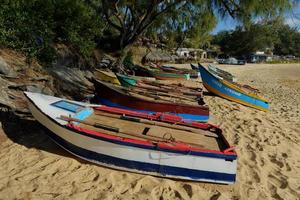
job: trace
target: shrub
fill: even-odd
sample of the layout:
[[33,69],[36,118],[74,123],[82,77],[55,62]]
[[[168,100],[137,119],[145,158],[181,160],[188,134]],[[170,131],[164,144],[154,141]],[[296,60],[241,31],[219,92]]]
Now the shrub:
[[93,9],[91,8],[82,1],[78,0],[4,0],[1,6],[0,13],[0,45],[20,50],[26,53],[30,57],[36,57],[46,62],[50,62],[55,54],[53,46],[57,42],[69,45],[78,50],[78,51],[84,58],[88,58],[96,45],[95,42],[95,38],[100,36],[103,25],[100,19]]

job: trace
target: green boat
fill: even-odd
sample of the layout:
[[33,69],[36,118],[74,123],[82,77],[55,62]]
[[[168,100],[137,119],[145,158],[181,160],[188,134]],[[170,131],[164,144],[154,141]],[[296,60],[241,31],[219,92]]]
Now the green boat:
[[119,74],[117,73],[116,75],[118,79],[122,86],[129,87],[134,87],[146,89],[150,90],[154,90],[162,92],[168,92],[166,93],[172,92],[179,93],[182,95],[194,96],[201,97],[203,96],[202,89],[200,88],[191,88],[178,84],[164,84],[160,82],[147,79],[141,79],[140,77],[130,76]]
[[135,86],[137,83],[137,81],[142,81],[144,80],[149,81],[153,81],[157,80],[153,77],[143,77],[139,76],[125,75],[117,73],[116,74],[116,75],[118,79],[122,86],[128,87],[133,86]]

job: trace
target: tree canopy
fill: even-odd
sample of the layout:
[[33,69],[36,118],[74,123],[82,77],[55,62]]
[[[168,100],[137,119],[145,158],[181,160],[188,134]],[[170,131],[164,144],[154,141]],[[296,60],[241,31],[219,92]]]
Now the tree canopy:
[[275,18],[277,19],[266,21],[262,21],[250,24],[247,28],[242,27],[238,27],[233,31],[223,31],[219,33],[213,37],[212,44],[220,46],[222,52],[228,55],[235,56],[246,56],[256,51],[264,51],[269,50],[273,52],[278,55],[292,55],[299,56],[300,52],[300,33],[297,29],[285,24],[283,18]]
[[156,32],[153,34],[165,33],[165,37],[169,37],[176,42],[182,42],[183,38],[196,40],[190,44],[198,42],[200,38],[203,39],[207,38],[208,34],[216,23],[216,15],[225,16],[230,16],[242,22],[246,25],[255,17],[269,18],[280,15],[286,10],[292,7],[294,1],[284,0],[266,0],[260,1],[232,0],[193,0],[189,1],[181,0],[170,0],[166,1],[160,0],[139,1],[117,0],[101,0],[101,2],[95,1],[89,3],[97,8],[100,14],[106,21],[110,27],[116,31],[116,38],[119,44],[118,48],[122,49],[131,44],[142,34],[149,29]]
[[[169,0],[165,1],[161,0],[78,0],[4,0],[1,2],[0,15],[0,42],[1,46],[6,46],[18,49],[27,53],[45,59],[53,51],[53,44],[58,43],[64,43],[74,48],[82,55],[87,58],[97,45],[102,48],[107,46],[116,51],[125,49],[136,41],[140,36],[145,35],[148,37],[157,38],[172,48],[183,46],[190,47],[203,47],[208,46],[211,39],[211,31],[215,26],[219,17],[232,17],[241,22],[244,26],[239,29],[240,33],[249,28],[257,32],[261,29],[256,26],[252,26],[250,22],[257,18],[268,19],[279,16],[294,5],[294,0],[264,0],[260,1],[248,0]],[[265,41],[266,38],[257,38],[258,41]]]

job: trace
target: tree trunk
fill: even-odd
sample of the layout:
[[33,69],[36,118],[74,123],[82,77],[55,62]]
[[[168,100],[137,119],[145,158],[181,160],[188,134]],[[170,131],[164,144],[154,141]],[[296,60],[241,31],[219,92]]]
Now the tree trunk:
[[113,71],[116,72],[125,74],[127,73],[127,69],[125,67],[123,63],[124,60],[127,55],[127,53],[129,49],[129,47],[127,47],[123,48],[121,51],[120,49],[120,54],[116,60],[113,64]]

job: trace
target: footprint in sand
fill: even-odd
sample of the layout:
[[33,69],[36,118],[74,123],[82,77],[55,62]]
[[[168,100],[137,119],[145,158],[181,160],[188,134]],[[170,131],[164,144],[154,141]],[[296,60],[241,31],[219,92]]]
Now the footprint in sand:
[[277,200],[285,200],[280,196],[279,195],[277,192],[277,189],[273,184],[269,183],[268,186],[269,192],[270,190],[271,197]]
[[276,155],[269,155],[270,161],[275,164],[280,168],[282,168],[284,165],[282,161],[281,163],[281,161],[276,159]]

